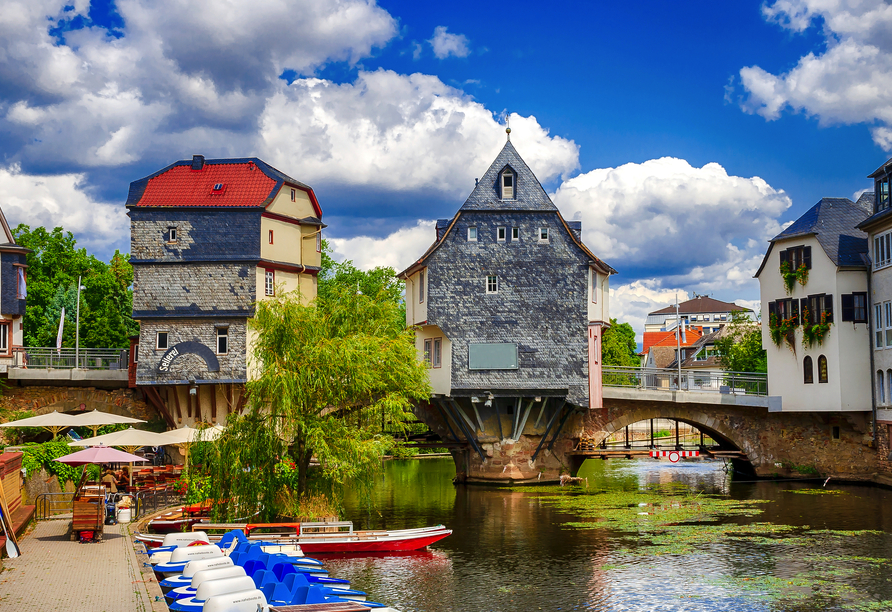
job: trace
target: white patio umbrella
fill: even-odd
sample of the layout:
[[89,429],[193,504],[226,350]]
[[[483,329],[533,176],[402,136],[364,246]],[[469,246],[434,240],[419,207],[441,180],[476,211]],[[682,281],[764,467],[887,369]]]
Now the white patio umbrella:
[[[132,454],[137,448],[144,446],[161,446],[165,444],[161,434],[143,430],[138,430],[131,427],[128,429],[69,443],[69,446],[84,447],[103,445],[119,447]],[[132,466],[131,464],[130,477],[130,483],[132,486]]]
[[146,422],[143,420],[94,410],[73,416],[77,421],[77,426],[81,426],[90,427],[93,431],[93,436],[96,437],[98,427],[110,424],[126,424],[141,423]]
[[167,444],[176,446],[182,450],[184,454],[185,465],[188,466],[189,447],[193,442],[204,441],[211,441],[215,440],[224,432],[225,428],[219,425],[203,429],[199,429],[186,426],[159,434],[166,440],[161,444]]
[[52,432],[55,439],[59,431],[69,427],[78,426],[79,424],[76,420],[77,416],[61,413],[55,411],[51,413],[0,424],[0,427],[42,427]]

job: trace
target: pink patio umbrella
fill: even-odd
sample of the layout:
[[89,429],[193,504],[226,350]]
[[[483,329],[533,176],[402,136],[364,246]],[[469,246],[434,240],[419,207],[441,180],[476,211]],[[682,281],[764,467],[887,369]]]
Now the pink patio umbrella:
[[54,460],[58,462],[74,466],[80,466],[92,464],[115,463],[122,463],[147,462],[145,458],[109,447],[103,445],[99,445],[58,458]]

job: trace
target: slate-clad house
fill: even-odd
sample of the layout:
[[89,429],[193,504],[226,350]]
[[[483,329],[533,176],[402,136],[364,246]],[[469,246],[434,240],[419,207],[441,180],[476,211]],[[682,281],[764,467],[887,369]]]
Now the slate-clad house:
[[[548,409],[563,414],[601,406],[600,341],[602,326],[608,323],[608,276],[616,271],[596,257],[580,240],[581,224],[565,220],[509,140],[452,220],[437,221],[436,240],[423,256],[398,276],[406,281],[407,325],[416,326],[416,347],[428,363],[435,404],[451,412],[458,419],[456,409],[477,416],[481,434],[519,439],[527,422],[527,435],[541,434],[547,417],[536,418],[545,397],[551,400]],[[504,417],[524,412],[528,418],[516,417],[512,428]],[[483,424],[494,410],[500,415],[498,423]]]
[[197,155],[192,160],[180,161],[131,184],[126,207],[131,220],[131,260],[134,270],[133,318],[140,322],[140,336],[136,347],[136,384],[170,423],[222,420],[243,401],[243,385],[250,376],[251,333],[246,324],[253,315],[255,301],[298,289],[308,301],[316,296],[316,279],[321,263],[322,212],[312,189],[256,158],[209,160]]
[[767,351],[769,396],[783,396],[781,411],[868,413],[871,409],[869,341],[868,266],[868,236],[857,227],[872,212],[872,197],[862,196],[856,203],[846,198],[824,198],[772,240],[756,276],[760,283],[763,346]]
[[15,360],[14,349],[23,346],[23,319],[26,307],[27,255],[30,251],[16,243],[6,219],[0,210],[0,223],[5,241],[0,243],[0,372],[5,373]]

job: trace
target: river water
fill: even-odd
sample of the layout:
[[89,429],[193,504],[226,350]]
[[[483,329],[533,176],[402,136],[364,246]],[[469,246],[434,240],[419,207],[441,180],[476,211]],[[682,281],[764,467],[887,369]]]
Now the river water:
[[349,492],[345,504],[346,516],[359,527],[398,529],[443,523],[454,533],[420,553],[325,558],[332,576],[349,578],[355,587],[404,612],[439,612],[587,610],[596,611],[816,611],[831,610],[892,611],[892,492],[880,488],[821,481],[734,481],[720,462],[692,461],[676,464],[646,460],[587,461],[580,473],[588,482],[571,487],[545,486],[512,489],[453,485],[454,468],[451,459],[389,461],[373,492],[375,506],[370,512]]

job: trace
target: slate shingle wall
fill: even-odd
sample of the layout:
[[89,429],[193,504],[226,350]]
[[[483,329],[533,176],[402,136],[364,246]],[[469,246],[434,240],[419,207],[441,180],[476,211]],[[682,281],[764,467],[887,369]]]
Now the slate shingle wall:
[[[213,318],[214,319],[161,319],[141,320],[140,327],[139,358],[137,365],[137,382],[144,384],[152,382],[167,383],[195,380],[246,380],[246,337],[247,323],[246,319]],[[209,372],[203,359],[193,354],[186,354],[174,359],[169,372],[159,373],[157,367],[166,350],[156,350],[157,331],[168,332],[168,347],[172,347],[181,342],[190,341],[197,341],[208,347],[214,353],[216,349],[216,324],[229,324],[229,349],[227,355],[217,355],[220,368],[218,372]]]
[[5,315],[13,316],[17,315],[22,317],[25,313],[26,303],[26,299],[17,299],[17,268],[12,264],[26,264],[26,255],[18,253],[3,253],[0,257],[0,312]]
[[[234,259],[260,259],[260,224],[262,209],[189,209],[155,208],[146,209],[132,208],[129,212],[131,219],[131,261],[216,261]],[[164,234],[169,227],[177,227],[178,241],[174,244],[166,244]]]
[[256,298],[256,266],[252,264],[230,263],[182,263],[178,264],[142,264],[134,266],[133,315],[135,319],[174,315],[203,315],[214,314],[218,316],[234,315],[251,316]]
[[[461,216],[446,241],[428,260],[428,322],[441,328],[452,342],[452,389],[569,389],[568,401],[576,405],[588,406],[587,284],[589,258],[575,246],[554,212],[478,212],[466,211]],[[518,343],[520,369],[475,371],[468,370],[468,343]],[[485,277],[491,274],[499,276],[499,294],[486,294]],[[538,228],[549,227],[549,243],[538,243]],[[468,226],[477,226],[478,242],[467,241]],[[498,226],[506,226],[507,242],[497,243]],[[511,227],[520,227],[520,241],[511,241]]]

